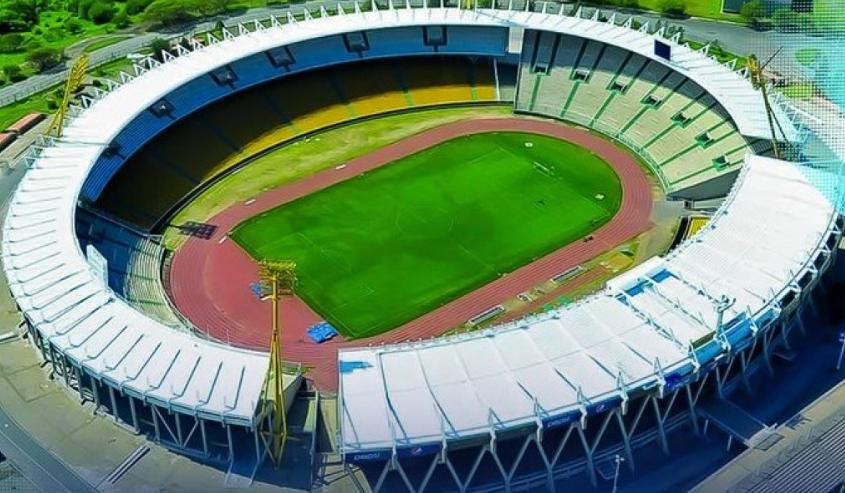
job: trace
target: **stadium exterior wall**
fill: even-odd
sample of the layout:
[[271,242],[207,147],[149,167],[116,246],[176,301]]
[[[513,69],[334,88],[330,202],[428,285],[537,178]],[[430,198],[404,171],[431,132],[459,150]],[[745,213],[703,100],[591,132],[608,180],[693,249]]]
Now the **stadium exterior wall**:
[[[70,192],[48,198],[57,205],[34,213],[50,215],[57,228],[43,234],[58,238],[56,246],[66,245],[67,235],[72,235],[74,208],[79,197],[96,197],[110,177],[127,155],[167,125],[137,126],[130,143],[110,150],[119,160],[97,170],[97,163],[121,131],[150,116],[149,108],[181,88],[201,92],[189,82],[204,77],[202,85],[211,95],[184,106],[180,118],[217,98],[233,93],[204,75],[229,63],[243,82],[248,71],[238,72],[239,63],[288,43],[361,30],[412,25],[476,26],[501,30],[511,25],[567,31],[623,46],[649,46],[655,35],[594,19],[576,19],[555,14],[493,10],[427,9],[419,16],[408,10],[361,12],[357,7],[355,15],[327,16],[283,28],[278,20],[253,32],[241,25],[239,36],[227,32],[226,40],[209,43],[230,47],[209,57],[200,43],[161,64],[149,58],[136,68],[135,76],[123,75],[123,85],[114,84],[112,93],[101,92],[86,101],[87,110],[76,109],[76,118],[68,123],[68,138],[45,142],[24,159],[32,175],[66,167],[69,171],[49,175],[49,179]],[[758,329],[757,337],[731,341],[733,350],[712,358],[713,364],[665,385],[660,396],[657,389],[636,389],[625,399],[603,401],[578,415],[557,417],[555,421],[489,435],[479,449],[478,438],[428,447],[419,453],[408,452],[407,460],[419,456],[432,460],[423,485],[409,485],[398,450],[345,453],[348,462],[375,462],[381,466],[376,490],[394,475],[412,489],[422,489],[438,467],[446,467],[461,491],[470,487],[477,467],[459,478],[449,457],[469,448],[478,451],[477,465],[490,454],[506,485],[514,481],[519,462],[531,444],[539,449],[544,433],[563,433],[557,450],[562,451],[577,436],[585,455],[579,462],[595,479],[595,465],[606,433],[622,437],[615,447],[622,447],[633,465],[632,452],[645,437],[665,443],[665,433],[685,420],[696,426],[695,401],[708,384],[720,392],[730,376],[748,371],[748,360],[757,353],[767,362],[776,339],[785,343],[793,326],[800,326],[800,308],[831,261],[829,244],[811,261],[809,269],[797,276],[794,290],[773,302],[779,306],[779,316]],[[43,309],[27,306],[23,310],[29,337],[57,376],[83,400],[91,400],[137,431],[185,453],[230,460],[240,453],[262,457],[254,416],[248,416],[257,401],[257,381],[212,405],[198,398],[183,404],[177,388],[170,398],[155,397],[162,389],[136,379],[149,361],[129,370],[124,359],[106,362],[107,372],[89,364],[107,349],[82,347],[88,339],[69,344],[65,336],[86,319],[63,320],[66,311],[47,318]],[[761,132],[760,124],[738,110],[753,94],[746,79],[695,51],[678,45],[684,58],[675,67],[707,88],[727,78],[732,89],[720,95],[742,130],[752,136]],[[4,266],[15,296],[29,302],[29,265],[16,265],[9,259],[30,253],[19,251],[10,234],[4,234]],[[10,207],[10,216],[23,223],[26,208],[31,182],[22,182]],[[510,446],[506,439],[515,435],[519,443],[516,463],[505,467],[498,452]],[[555,468],[562,455],[557,451],[551,458],[546,453],[541,476],[545,482],[563,469]],[[245,370],[258,372],[266,362],[266,357],[242,354]],[[108,289],[83,271],[69,276],[102,292]],[[79,247],[65,253],[78,267],[87,265]],[[641,420],[650,414],[655,424],[642,435],[634,436]],[[222,349],[210,343],[187,341],[214,355]],[[139,314],[132,313],[141,328],[156,325]],[[830,243],[839,238],[841,221],[831,226]],[[673,415],[677,400],[688,402],[688,410]],[[111,297],[95,310],[117,309]],[[18,232],[7,217],[4,233]],[[157,328],[138,337],[161,337]],[[130,342],[123,358],[128,358],[134,346]],[[55,193],[45,188],[36,190],[39,195]],[[84,358],[70,355],[81,347]],[[712,63],[705,73],[700,71],[703,64]],[[67,281],[64,277],[56,279],[57,286]],[[74,286],[60,296],[71,296]],[[95,124],[91,121],[95,115],[103,118]]]

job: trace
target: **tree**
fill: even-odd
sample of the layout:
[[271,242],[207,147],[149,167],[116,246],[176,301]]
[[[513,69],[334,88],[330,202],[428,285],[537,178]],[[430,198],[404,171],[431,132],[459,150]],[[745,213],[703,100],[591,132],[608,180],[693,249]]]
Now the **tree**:
[[845,10],[841,1],[833,0],[817,0],[811,4],[812,12],[814,19],[814,26],[816,30],[828,33],[842,33],[845,29]]
[[94,1],[89,7],[87,11],[87,18],[96,24],[103,24],[109,22],[114,16],[115,10],[113,5],[100,1]]
[[7,9],[0,9],[0,33],[7,33],[28,31],[31,27],[27,21],[17,12]]
[[78,18],[72,17],[67,19],[64,23],[64,29],[72,34],[81,34],[84,30],[84,26],[82,22]]
[[21,51],[23,51],[23,43],[24,39],[22,34],[16,33],[8,33],[0,35],[0,53],[11,53]]
[[144,19],[150,22],[163,25],[170,25],[189,20],[195,15],[196,9],[196,3],[188,0],[154,0],[144,11]]
[[198,2],[197,7],[200,14],[204,16],[208,16],[225,12],[232,6],[232,0],[206,0]]
[[162,52],[168,52],[171,48],[170,42],[162,38],[156,38],[150,43],[149,47],[153,52],[153,58],[163,62]]
[[686,10],[686,5],[685,0],[660,0],[658,6],[659,9],[662,13],[675,16],[680,16],[685,14]]
[[775,10],[772,14],[772,20],[776,28],[783,30],[792,30],[796,28],[798,23],[798,14],[788,7],[783,7]]
[[125,12],[129,15],[134,15],[143,12],[151,4],[153,0],[127,0],[126,5]]
[[115,15],[111,22],[117,27],[120,28],[124,28],[129,26],[130,20],[128,15],[125,10],[123,10]]
[[765,11],[762,0],[750,0],[742,5],[739,13],[750,26],[756,26],[759,20],[765,16]]
[[37,48],[27,53],[26,58],[27,62],[33,65],[36,71],[42,72],[58,65],[62,60],[62,53],[57,49],[49,47],[40,47],[42,48]]
[[38,23],[40,18],[40,13],[48,8],[48,0],[13,0],[6,8],[10,11],[15,13],[20,16],[21,19],[30,26],[32,26]]
[[225,12],[232,8],[233,0],[209,0],[218,10],[218,12]]
[[23,75],[20,66],[13,64],[4,65],[2,70],[4,75],[7,80],[11,82],[15,82],[22,79]]

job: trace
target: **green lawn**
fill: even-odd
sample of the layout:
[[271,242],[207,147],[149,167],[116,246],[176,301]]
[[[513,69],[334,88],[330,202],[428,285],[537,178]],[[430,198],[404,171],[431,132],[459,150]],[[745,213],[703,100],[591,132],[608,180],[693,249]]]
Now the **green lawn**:
[[777,89],[788,97],[794,99],[801,100],[805,100],[809,99],[815,95],[816,89],[812,84],[804,83],[795,83]]
[[292,259],[297,262],[299,278],[298,295],[347,337],[365,337],[390,330],[568,243],[575,241],[609,221],[618,209],[622,194],[619,181],[611,167],[587,150],[551,137],[520,133],[490,133],[456,138],[247,220],[230,233],[255,259]]

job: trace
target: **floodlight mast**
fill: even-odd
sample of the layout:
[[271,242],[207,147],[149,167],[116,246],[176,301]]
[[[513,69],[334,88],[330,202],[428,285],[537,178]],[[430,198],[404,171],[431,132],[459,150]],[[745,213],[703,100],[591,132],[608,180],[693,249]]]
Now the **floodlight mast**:
[[779,49],[766,63],[761,65],[755,54],[749,55],[747,62],[748,74],[753,87],[761,92],[771,134],[771,140],[774,156],[775,158],[780,159],[780,150],[778,145],[775,127],[779,128],[781,135],[785,135],[782,128],[773,111],[768,95],[768,81],[763,72],[766,66],[780,51]]
[[78,89],[82,83],[89,63],[89,58],[87,54],[82,54],[74,63],[71,69],[70,69],[63,96],[56,113],[50,123],[46,131],[46,135],[58,138],[62,136],[63,126],[67,115],[67,111],[70,104],[70,100],[73,95]]
[[282,261],[262,261],[260,265],[260,278],[263,290],[267,291],[263,299],[270,299],[272,308],[272,335],[270,349],[270,360],[262,394],[259,416],[262,438],[266,451],[276,468],[280,465],[287,439],[286,412],[284,395],[283,364],[280,341],[279,301],[282,296],[292,294],[297,281],[295,270],[296,263],[287,259]]

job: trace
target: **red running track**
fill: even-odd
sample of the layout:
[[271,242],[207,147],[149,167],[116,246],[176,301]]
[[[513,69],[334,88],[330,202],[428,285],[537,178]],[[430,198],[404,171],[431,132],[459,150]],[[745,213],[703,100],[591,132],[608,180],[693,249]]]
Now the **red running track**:
[[258,265],[226,234],[239,223],[257,214],[458,136],[493,131],[516,131],[536,133],[564,139],[590,149],[613,167],[621,180],[623,194],[620,210],[609,222],[593,233],[592,241],[577,241],[551,253],[394,330],[371,338],[347,341],[340,338],[318,345],[307,339],[305,329],[322,319],[298,298],[285,299],[281,307],[283,357],[287,361],[300,362],[313,368],[309,375],[319,389],[332,390],[337,388],[337,350],[343,348],[430,338],[459,325],[475,315],[544,282],[563,271],[586,261],[649,229],[652,206],[651,186],[645,173],[632,157],[611,143],[582,129],[548,121],[511,118],[465,120],[431,129],[350,161],[344,168],[324,170],[294,183],[265,192],[254,200],[232,206],[208,220],[218,228],[210,239],[191,238],[175,253],[170,273],[171,294],[176,308],[198,328],[217,340],[234,346],[265,350],[270,342],[271,322],[269,306],[257,299],[248,286],[258,278]]

